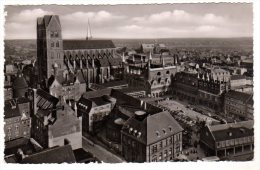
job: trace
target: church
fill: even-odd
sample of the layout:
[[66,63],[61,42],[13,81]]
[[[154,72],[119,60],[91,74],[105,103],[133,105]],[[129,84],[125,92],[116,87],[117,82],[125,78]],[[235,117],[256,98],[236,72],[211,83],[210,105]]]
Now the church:
[[43,17],[37,18],[37,53],[38,81],[43,89],[46,89],[52,95],[61,99],[62,95],[64,100],[78,100],[82,94],[86,91],[91,83],[95,83],[100,84],[119,79],[122,72],[122,60],[120,56],[115,53],[116,48],[114,44],[111,40],[95,40],[87,35],[86,39],[78,40],[62,40],[62,27],[60,21],[59,16],[55,15],[46,15]]

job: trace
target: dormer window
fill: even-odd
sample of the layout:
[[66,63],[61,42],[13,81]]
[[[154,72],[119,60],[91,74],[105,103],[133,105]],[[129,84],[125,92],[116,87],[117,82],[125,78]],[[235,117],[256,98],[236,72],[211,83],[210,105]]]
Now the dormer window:
[[141,132],[138,132],[137,138],[141,137]]
[[162,130],[164,134],[166,134],[166,130],[164,129]]
[[172,132],[172,128],[173,127],[169,126],[169,131]]
[[159,137],[160,137],[160,135],[159,131],[156,131],[156,136]]
[[229,132],[228,135],[231,136],[232,136],[232,132]]

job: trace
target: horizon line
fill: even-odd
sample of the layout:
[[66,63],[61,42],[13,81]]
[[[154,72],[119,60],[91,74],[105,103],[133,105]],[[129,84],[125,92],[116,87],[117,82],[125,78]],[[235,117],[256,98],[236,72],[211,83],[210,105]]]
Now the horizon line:
[[[242,36],[240,37],[177,37],[161,38],[118,38],[106,37],[108,38],[103,37],[91,38],[94,40],[107,39],[105,40],[109,39],[116,40],[114,39],[120,40],[120,39],[124,40],[122,39],[133,40],[141,40],[145,39],[150,40],[155,39],[159,40],[157,39],[225,39],[230,38],[228,39],[244,38],[253,38],[253,36]],[[37,38],[16,38],[18,39],[12,38],[6,38],[3,40],[37,40]],[[70,39],[78,40],[76,39],[81,40],[86,38],[65,38],[62,40],[72,40]]]

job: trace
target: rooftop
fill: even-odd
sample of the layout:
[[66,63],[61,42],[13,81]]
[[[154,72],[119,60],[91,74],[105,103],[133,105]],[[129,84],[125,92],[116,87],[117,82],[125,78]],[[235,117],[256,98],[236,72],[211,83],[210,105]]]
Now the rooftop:
[[6,119],[16,117],[21,116],[21,114],[18,105],[17,107],[17,103],[16,100],[7,100],[9,101],[5,101],[4,114],[4,119]]
[[174,134],[181,132],[183,129],[178,123],[171,115],[169,112],[165,111],[163,112],[158,113],[151,115],[147,115],[147,117],[142,121],[138,120],[134,117],[130,118],[126,123],[123,129],[126,133],[129,133],[136,137],[136,139],[145,144],[145,145],[149,145],[156,142],[173,135]]
[[245,103],[251,100],[253,100],[253,96],[254,95],[245,93],[232,90],[226,93],[226,97],[232,98],[238,100],[240,100]]
[[246,79],[246,76],[240,75],[232,75],[231,78],[231,80],[237,80]]
[[71,145],[63,145],[65,146],[56,147],[44,150],[44,151],[30,155],[22,160],[21,163],[31,163],[35,164],[46,163],[72,163],[76,162],[76,161]]
[[115,47],[114,43],[110,40],[64,40],[63,42],[63,46],[64,50],[68,50],[85,49],[100,49],[115,48]]
[[248,136],[253,136],[254,134],[254,132],[253,127],[254,123],[251,119],[250,121],[245,121],[233,123],[224,124],[220,124],[211,126],[208,126],[208,128],[211,132],[216,141],[226,140],[231,139],[243,137]]

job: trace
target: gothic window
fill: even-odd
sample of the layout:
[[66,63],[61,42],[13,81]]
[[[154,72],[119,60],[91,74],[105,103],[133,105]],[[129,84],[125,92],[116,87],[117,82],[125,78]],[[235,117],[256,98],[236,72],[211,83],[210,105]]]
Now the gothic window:
[[56,37],[60,36],[58,34],[58,32],[54,32],[54,36]]
[[51,59],[54,59],[54,52],[51,52]]
[[56,42],[56,47],[59,47],[59,42]]
[[51,47],[54,47],[54,42],[51,42]]
[[50,34],[51,38],[52,37],[54,36],[54,32],[51,31]]

